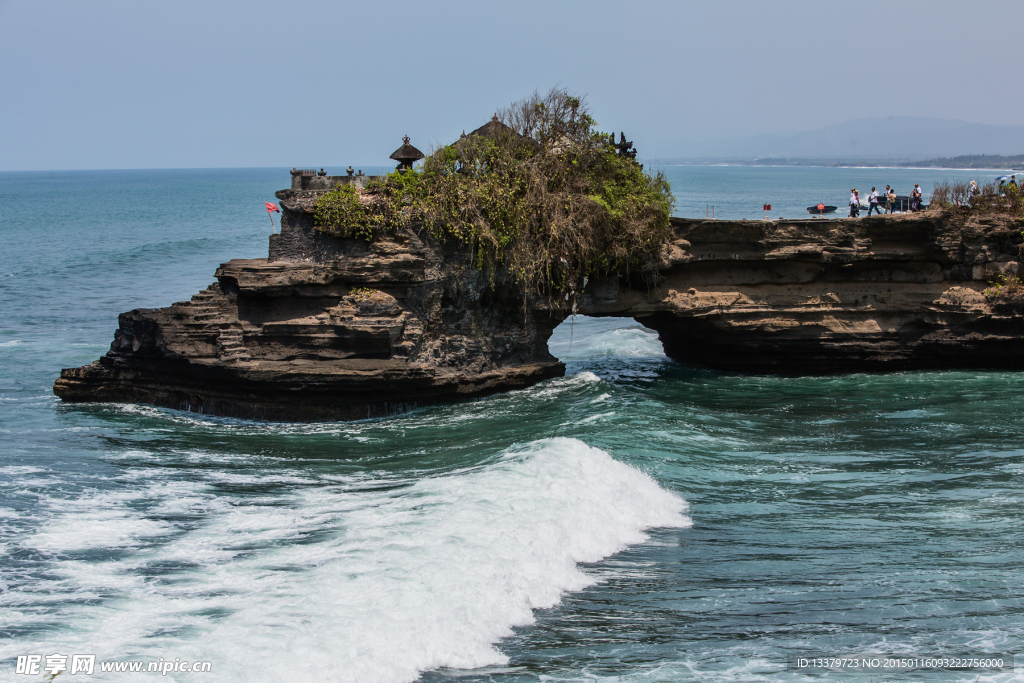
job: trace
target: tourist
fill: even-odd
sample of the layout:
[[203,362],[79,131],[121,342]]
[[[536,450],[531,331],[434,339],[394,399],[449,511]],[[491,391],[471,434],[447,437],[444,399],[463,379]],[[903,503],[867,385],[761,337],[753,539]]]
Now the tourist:
[[875,187],[871,187],[871,193],[869,196],[869,210],[868,217],[872,216],[872,211],[876,211],[879,216],[882,213],[879,207],[879,196],[877,191]]
[[911,204],[910,211],[915,212],[920,210],[921,199],[922,193],[917,183],[915,183],[914,188],[911,194]]
[[1011,178],[1009,184],[1013,186],[1015,188],[1017,188],[1017,183],[1015,177],[1015,175],[1011,175]]
[[891,214],[895,212],[895,204],[896,198],[895,191],[887,184],[885,193],[886,199],[886,203],[887,213]]
[[968,203],[972,202],[976,197],[980,195],[980,190],[976,181],[971,179],[968,194]]
[[849,217],[853,218],[858,216],[860,203],[858,192],[855,188],[851,188],[851,195],[849,200],[850,206],[850,212]]

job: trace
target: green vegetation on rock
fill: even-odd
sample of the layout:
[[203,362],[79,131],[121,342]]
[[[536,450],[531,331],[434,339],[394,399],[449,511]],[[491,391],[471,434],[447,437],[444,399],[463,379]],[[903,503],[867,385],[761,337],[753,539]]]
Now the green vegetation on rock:
[[996,276],[992,282],[992,286],[984,290],[984,295],[989,302],[995,304],[1001,308],[1010,310],[1018,314],[1024,313],[1024,282],[1017,276],[1004,274]]
[[472,254],[473,266],[488,272],[493,280],[502,271],[534,291],[566,292],[579,288],[583,278],[634,269],[652,271],[669,234],[669,217],[675,202],[664,174],[649,175],[631,158],[618,154],[607,133],[598,132],[584,102],[562,89],[554,89],[544,96],[536,94],[510,106],[476,133],[430,153],[421,168],[391,174],[370,184],[362,194],[346,184],[322,196],[316,204],[315,225],[326,234],[370,240],[380,232],[409,227],[425,230],[438,241],[458,241]]

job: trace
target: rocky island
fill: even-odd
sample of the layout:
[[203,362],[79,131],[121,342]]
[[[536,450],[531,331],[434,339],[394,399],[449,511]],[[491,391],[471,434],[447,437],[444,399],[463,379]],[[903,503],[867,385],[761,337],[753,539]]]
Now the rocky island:
[[[536,297],[523,312],[521,294],[508,286],[491,287],[482,274],[449,257],[442,248],[412,231],[368,242],[327,237],[313,231],[310,211],[318,189],[279,191],[283,212],[281,234],[272,236],[268,259],[232,260],[215,271],[217,282],[188,301],[157,310],[141,309],[122,314],[110,352],[89,366],[63,370],[53,390],[66,401],[136,402],[221,415],[274,420],[356,419],[389,414],[413,407],[519,388],[563,374],[565,366],[547,352],[547,338],[570,311]],[[954,230],[937,214],[859,219],[751,222],[672,219],[673,236],[655,287],[621,277],[591,281],[578,297],[577,310],[584,315],[631,317],[657,332],[670,358],[731,371],[797,374],[947,368],[1024,368],[1024,317],[1018,305],[989,300],[984,293],[995,275],[1018,273],[1021,225],[998,221]]]
[[[121,314],[110,352],[90,365],[63,370],[53,389],[64,401],[142,403],[225,416],[282,421],[351,420],[393,414],[415,407],[521,388],[564,373],[564,365],[550,354],[546,343],[556,326],[571,314],[629,317],[658,332],[666,354],[675,360],[733,372],[815,374],[943,368],[1024,369],[1024,299],[991,288],[993,280],[1015,281],[1021,269],[1022,220],[1002,215],[958,216],[938,208],[922,214],[831,220],[730,221],[665,218],[664,232],[648,260],[612,259],[604,270],[577,270],[532,289],[510,269],[481,266],[479,241],[445,239],[419,219],[356,235],[325,230],[319,217],[328,193],[367,203],[363,192],[373,181],[362,175],[331,176],[293,170],[291,187],[277,193],[282,209],[280,234],[271,235],[267,259],[230,260],[215,271],[216,282],[186,301],[160,309],[141,309]],[[545,255],[546,269],[570,257]],[[486,137],[486,126],[463,139]],[[631,159],[613,144],[610,153]]]

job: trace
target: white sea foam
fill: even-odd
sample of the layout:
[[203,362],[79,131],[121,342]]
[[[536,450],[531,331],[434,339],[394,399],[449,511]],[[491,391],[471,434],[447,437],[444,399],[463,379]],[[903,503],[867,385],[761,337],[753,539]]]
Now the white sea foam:
[[917,419],[925,417],[935,417],[936,414],[924,409],[913,409],[888,413],[880,413],[878,417],[890,419]]
[[[44,552],[103,547],[127,554],[100,561],[65,560],[54,564],[52,582],[9,592],[0,601],[0,609],[36,602],[62,604],[70,597],[95,599],[95,603],[63,608],[61,642],[16,640],[0,645],[0,659],[40,648],[96,653],[102,658],[163,657],[213,661],[218,681],[325,680],[371,682],[413,681],[424,670],[441,667],[471,668],[506,664],[497,643],[517,626],[532,623],[535,610],[556,605],[566,592],[583,589],[596,580],[577,565],[597,561],[646,538],[645,528],[689,526],[685,502],[644,473],[572,438],[538,441],[475,468],[414,481],[369,480],[364,474],[338,485],[309,477],[306,487],[231,501],[213,493],[207,481],[142,481],[116,494],[99,492],[72,500],[50,501],[51,520],[21,544]],[[10,610],[7,626],[29,626],[44,613]],[[191,526],[165,521],[177,514],[203,520]],[[146,578],[151,568],[182,567],[173,574]],[[302,478],[293,470],[280,473],[283,480]]]
[[524,390],[531,398],[548,399],[558,396],[567,391],[573,391],[590,384],[598,383],[602,381],[595,373],[585,371],[568,377],[558,378]]
[[139,498],[134,491],[120,490],[78,498],[60,499],[51,502],[51,518],[29,538],[22,542],[21,546],[53,554],[92,549],[104,549],[136,547],[145,539],[167,533],[172,529],[166,524],[138,514],[127,504]]
[[27,474],[46,472],[49,471],[47,469],[33,466],[17,466],[11,465],[9,466],[0,466],[0,480],[8,481],[13,478],[19,476],[23,476]]
[[562,328],[570,326],[571,322],[565,322],[560,326],[557,338],[553,337],[549,344],[549,351],[561,360],[582,359],[604,357],[664,357],[664,350],[656,332],[635,324],[614,329],[597,331],[591,330],[598,324],[589,319],[585,319],[576,324],[579,333],[571,340]]
[[609,417],[612,417],[616,414],[613,412],[606,412],[592,415],[588,417],[578,421],[578,424],[584,424],[588,423],[602,420]]

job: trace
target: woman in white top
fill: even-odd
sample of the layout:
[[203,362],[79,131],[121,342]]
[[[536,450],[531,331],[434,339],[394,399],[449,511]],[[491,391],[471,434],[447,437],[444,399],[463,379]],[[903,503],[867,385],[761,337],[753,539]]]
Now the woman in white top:
[[856,217],[860,206],[860,202],[858,194],[856,189],[851,189],[850,204],[850,212],[849,217]]

